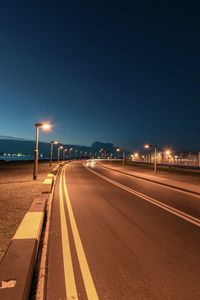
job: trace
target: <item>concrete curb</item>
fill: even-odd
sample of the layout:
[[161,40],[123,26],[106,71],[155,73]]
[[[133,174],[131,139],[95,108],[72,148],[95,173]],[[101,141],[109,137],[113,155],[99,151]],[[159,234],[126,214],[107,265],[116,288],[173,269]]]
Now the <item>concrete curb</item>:
[[[47,200],[52,190],[54,183],[53,174],[48,174],[48,178],[44,180],[42,190],[42,195],[34,200],[29,210],[25,215],[16,232],[0,264],[0,299],[9,300],[13,299],[18,300],[28,300],[31,288],[32,280],[37,257],[40,240],[43,227]],[[54,171],[56,174],[60,166],[59,166]]]
[[[47,269],[48,249],[49,232],[50,228],[52,210],[53,196],[55,185],[56,184],[54,184],[50,195],[47,202],[46,213],[46,226],[44,232],[44,237],[42,241],[41,250],[41,255],[40,260],[38,264],[38,276],[36,290],[35,295],[35,299],[40,300],[46,299],[45,298],[46,289]],[[62,165],[60,164],[61,165],[57,166],[55,170],[52,170],[52,173],[54,173],[54,183],[56,183],[58,173]]]
[[177,190],[181,190],[181,191],[193,194],[200,196],[200,193],[187,189],[175,186],[176,185],[172,185],[164,183],[151,179],[145,178],[141,176],[135,175],[122,171],[114,169],[110,167],[104,166],[103,165],[98,163],[100,166],[106,169],[109,169],[116,172],[130,176],[136,178],[151,182],[161,185],[172,188]]

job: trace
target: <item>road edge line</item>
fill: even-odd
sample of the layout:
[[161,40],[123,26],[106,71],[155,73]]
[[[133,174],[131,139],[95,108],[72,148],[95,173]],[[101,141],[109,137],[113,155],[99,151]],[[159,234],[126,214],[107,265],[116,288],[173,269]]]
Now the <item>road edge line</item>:
[[200,219],[199,219],[170,206],[155,199],[146,195],[136,191],[121,184],[98,173],[85,166],[86,169],[91,172],[108,182],[136,196],[141,198],[146,201],[162,209],[167,211],[172,214],[190,223],[191,224],[195,225],[198,227],[200,227]]
[[136,175],[135,175],[118,170],[116,170],[112,168],[105,166],[101,165],[103,164],[97,163],[97,165],[103,168],[117,172],[125,175],[128,176],[150,182],[167,187],[173,189],[178,190],[182,192],[188,193],[189,194],[193,194],[191,195],[200,197],[200,193],[198,192],[192,191],[188,189],[180,188],[169,184],[158,182],[158,181],[146,178]]

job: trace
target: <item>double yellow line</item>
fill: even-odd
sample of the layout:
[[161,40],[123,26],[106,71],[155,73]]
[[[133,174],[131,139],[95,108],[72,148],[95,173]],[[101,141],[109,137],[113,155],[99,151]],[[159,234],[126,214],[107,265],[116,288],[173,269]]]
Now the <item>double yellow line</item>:
[[98,300],[97,294],[91,274],[89,268],[83,247],[80,237],[75,219],[70,200],[66,185],[66,179],[65,172],[67,166],[64,166],[61,172],[59,187],[60,210],[61,224],[62,247],[64,268],[65,283],[67,299],[78,299],[77,289],[76,286],[72,260],[70,247],[70,243],[65,212],[64,204],[65,202],[68,211],[69,217],[69,221],[71,226],[72,232],[77,254],[78,259],[81,271],[86,292],[88,300]]

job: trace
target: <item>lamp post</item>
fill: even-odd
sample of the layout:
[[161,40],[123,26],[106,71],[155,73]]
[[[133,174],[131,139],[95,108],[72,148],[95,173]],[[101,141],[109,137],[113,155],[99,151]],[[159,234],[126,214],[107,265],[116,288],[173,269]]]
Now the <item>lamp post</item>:
[[81,149],[80,154],[80,159],[82,159],[82,155],[83,151]]
[[45,130],[49,130],[51,127],[51,125],[47,123],[36,123],[35,125],[36,133],[35,142],[34,159],[33,177],[33,180],[36,180],[37,179],[38,165],[38,146],[39,132],[39,128],[41,128]]
[[76,148],[75,153],[75,159],[76,161],[76,156],[78,155],[76,155],[78,151]]
[[66,154],[65,154],[68,150],[66,147],[63,151],[63,160],[66,160]]
[[51,141],[50,144],[50,168],[52,165],[53,151],[53,146],[54,144],[58,144],[58,142],[56,141]]
[[149,149],[150,148],[154,148],[154,172],[157,173],[157,146],[155,145],[146,144],[145,146],[144,144],[144,148]]
[[60,145],[58,148],[58,159],[57,160],[59,164],[60,158],[60,150],[63,149],[63,146]]
[[118,153],[122,151],[122,157],[123,157],[122,161],[122,165],[124,168],[125,162],[125,149],[120,149],[119,147],[117,148],[116,149],[116,150]]
[[71,161],[71,153],[73,150],[73,148],[70,148],[69,151],[69,157]]
[[86,160],[87,151],[85,151],[85,158]]

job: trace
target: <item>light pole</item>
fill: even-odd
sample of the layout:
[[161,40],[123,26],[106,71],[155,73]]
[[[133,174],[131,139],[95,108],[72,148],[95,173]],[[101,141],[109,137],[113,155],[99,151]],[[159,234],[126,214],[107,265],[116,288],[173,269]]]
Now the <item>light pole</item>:
[[38,146],[39,132],[39,128],[41,128],[45,130],[49,130],[51,127],[51,125],[47,123],[37,123],[35,124],[36,134],[35,142],[34,159],[34,163],[33,176],[33,180],[36,180],[37,179],[38,163]]
[[125,162],[125,150],[123,148],[123,161],[122,165],[124,168]]
[[85,151],[85,158],[86,160],[87,151]]
[[71,153],[73,150],[73,148],[70,148],[69,151],[69,155],[71,161]]
[[60,150],[63,149],[63,146],[59,146],[58,149],[58,159],[57,160],[59,164],[60,158]]
[[125,162],[125,149],[120,149],[119,147],[117,148],[116,149],[116,150],[118,153],[122,151],[122,155],[123,157],[122,161],[122,165],[124,168]]
[[75,153],[75,161],[76,159],[76,155],[78,151],[76,148]]
[[56,141],[51,141],[50,144],[50,168],[52,165],[53,151],[53,146],[54,144],[58,144],[58,142]]
[[66,160],[66,154],[65,153],[69,150],[67,148],[63,150],[63,160]]
[[149,149],[150,148],[154,148],[154,172],[157,173],[157,146],[155,145],[146,144],[145,146],[144,144],[144,148]]
[[82,159],[82,155],[83,151],[81,149],[80,151],[80,159]]

